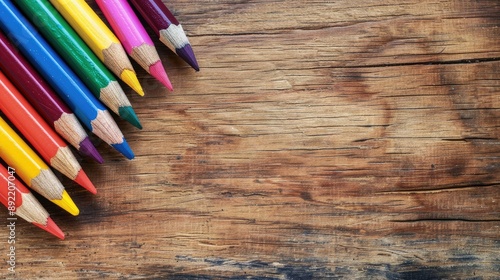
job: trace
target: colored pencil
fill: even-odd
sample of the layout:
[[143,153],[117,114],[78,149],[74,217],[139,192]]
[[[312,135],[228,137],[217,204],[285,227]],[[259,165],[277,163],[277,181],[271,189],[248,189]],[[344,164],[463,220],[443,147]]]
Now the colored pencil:
[[46,162],[55,169],[76,182],[91,192],[95,194],[96,190],[90,180],[65,142],[50,127],[14,86],[0,70],[0,109],[25,138]]
[[128,158],[132,159],[134,155],[119,128],[105,107],[89,91],[83,83],[78,77],[44,39],[11,1],[7,0],[0,0],[0,28],[14,41],[16,45],[24,55],[67,104],[85,126],[100,138],[112,146]]
[[161,0],[129,0],[137,11],[138,11],[148,24],[154,31],[159,38],[160,41],[168,47],[197,71],[199,71],[199,67],[192,47],[180,23],[179,22],[167,7]]
[[[31,192],[19,181],[14,178],[15,171],[10,171],[0,164],[0,201],[11,213],[14,212],[18,216],[30,223],[48,232],[61,239],[64,239],[65,235],[53,220],[49,216],[48,212],[43,207]],[[8,218],[7,220],[14,219],[12,218]]]
[[127,97],[111,72],[108,70],[59,13],[50,3],[48,0],[17,0],[16,4],[33,23],[40,23],[36,25],[38,30],[53,47],[76,73],[94,95],[110,109],[122,118],[137,127],[142,128],[138,119]]
[[153,43],[151,39],[126,0],[96,0],[96,2],[129,55],[150,74],[158,80],[170,90],[173,90],[172,86]]
[[138,80],[134,69],[123,47],[118,39],[115,35],[84,0],[49,0],[53,5],[87,44],[97,56],[115,75],[119,77],[128,85],[142,97],[144,92]]
[[79,214],[79,210],[71,198],[55,175],[42,159],[38,156],[2,118],[0,118],[0,157],[10,166],[14,168],[19,176],[29,187],[71,214],[75,216]]
[[10,42],[0,30],[0,68],[15,86],[19,89],[51,127],[82,154],[92,158],[102,164],[103,159],[90,140],[87,134],[73,113],[61,99],[53,92],[51,88]]

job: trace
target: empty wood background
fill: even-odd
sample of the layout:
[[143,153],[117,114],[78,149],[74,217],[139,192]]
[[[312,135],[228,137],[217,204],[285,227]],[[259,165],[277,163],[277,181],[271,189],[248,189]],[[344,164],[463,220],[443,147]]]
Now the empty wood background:
[[[165,1],[186,29],[202,69],[196,73],[160,43],[156,45],[176,91],[171,93],[134,64],[147,95],[142,98],[123,85],[144,126],[143,131],[117,120],[137,156],[130,162],[105,144],[94,139],[106,162],[102,166],[82,157],[82,165],[99,190],[95,196],[61,177],[82,213],[75,218],[39,198],[68,237],[59,240],[20,220],[16,229],[16,274],[9,273],[4,262],[0,277],[18,279],[313,279],[329,278],[360,279],[499,279],[500,271],[500,1],[494,0],[285,1],[174,0]],[[2,253],[6,261],[8,229],[4,226]],[[3,210],[0,216],[7,226],[7,215]]]

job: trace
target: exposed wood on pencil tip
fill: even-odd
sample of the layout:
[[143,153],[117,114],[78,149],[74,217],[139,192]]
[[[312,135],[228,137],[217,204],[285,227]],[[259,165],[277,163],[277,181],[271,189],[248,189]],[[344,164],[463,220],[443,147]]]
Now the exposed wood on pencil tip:
[[22,203],[16,210],[16,214],[18,215],[27,221],[31,223],[35,223],[46,224],[47,219],[49,216],[48,212],[45,209],[31,192],[27,193],[21,193],[22,197],[21,196]]
[[65,135],[65,139],[83,155],[89,157],[98,162],[102,164],[103,160],[102,157],[94,146],[89,139],[87,134],[79,122],[74,114],[63,113],[59,119],[53,124],[57,132],[62,135]]
[[121,131],[112,117],[106,109],[105,111],[98,111],[97,117],[92,121],[93,132],[100,138],[113,147],[122,154],[129,159],[134,159],[134,154],[125,139]]
[[166,87],[171,91],[173,90],[173,87],[164,68],[161,60],[155,47],[151,45],[145,44],[133,48],[131,56],[137,63],[156,79],[162,83]]
[[117,43],[113,43],[106,49],[102,50],[103,56],[104,64],[107,65],[112,72],[133,89],[140,94],[142,92],[142,88],[136,75],[136,73],[122,45]]
[[53,157],[51,161],[51,166],[53,166],[63,174],[80,185],[94,194],[97,192],[94,186],[88,177],[83,170],[79,163],[74,156],[70,149],[67,146],[58,150],[56,156]]
[[123,139],[123,134],[110,114],[108,110],[99,110],[95,119],[91,122],[92,128],[93,133],[103,140],[109,144],[114,144],[121,143]]
[[59,180],[55,175],[50,169],[41,169],[38,175],[34,178],[31,181],[30,187],[40,194],[46,198],[50,200],[61,200],[63,191],[64,191],[64,187]]
[[[0,165],[0,178],[8,184],[0,184],[0,201],[11,211],[11,201],[10,197],[14,196],[15,199],[14,204],[16,206],[15,210],[15,214],[26,221],[60,238],[64,238],[64,235],[51,219],[49,214],[32,193],[20,182],[11,181],[11,178],[13,170],[9,169],[2,165]],[[14,185],[10,184],[14,182]]]
[[69,195],[66,191],[61,183],[50,169],[41,169],[40,173],[36,177],[32,179],[30,187],[43,196],[69,213],[75,216],[79,214],[79,210]]
[[100,98],[111,110],[122,118],[138,128],[142,128],[139,120],[133,108],[118,82],[114,81],[111,81],[106,88],[101,89],[101,93]]
[[193,68],[197,71],[199,71],[199,66],[193,50],[191,45],[183,30],[181,25],[170,25],[167,29],[163,29],[159,31],[160,36],[159,38],[162,43],[167,46],[170,50],[174,52],[186,62]]
[[64,240],[64,234],[54,221],[50,217],[48,213],[33,195],[32,193],[22,193],[22,205],[16,209],[16,215],[17,215],[25,220],[59,238]]
[[136,47],[132,47],[132,52],[130,55],[141,67],[149,73],[150,73],[150,66],[158,62],[159,61],[161,61],[157,51],[154,45],[150,45],[145,43],[141,45]]

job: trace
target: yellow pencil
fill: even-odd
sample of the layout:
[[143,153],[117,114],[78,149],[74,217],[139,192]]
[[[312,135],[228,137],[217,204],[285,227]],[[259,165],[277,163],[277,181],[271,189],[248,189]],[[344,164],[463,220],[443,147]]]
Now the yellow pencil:
[[114,34],[100,18],[84,0],[49,0],[99,58],[114,74],[118,76],[135,91],[143,97],[144,92],[137,78],[136,74],[128,57],[119,40]]
[[75,216],[79,214],[79,210],[56,176],[40,157],[31,149],[9,125],[0,117],[0,156],[10,167],[14,168],[19,176],[29,187],[71,214]]

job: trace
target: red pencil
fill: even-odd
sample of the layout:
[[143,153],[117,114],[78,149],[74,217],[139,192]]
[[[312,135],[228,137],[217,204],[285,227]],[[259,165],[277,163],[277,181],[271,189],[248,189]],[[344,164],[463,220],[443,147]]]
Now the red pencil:
[[199,67],[190,43],[181,25],[175,17],[161,0],[129,0],[137,10],[159,37],[160,41],[164,43],[168,47],[178,55],[197,71],[199,71]]
[[56,94],[51,88],[37,72],[17,50],[0,30],[0,68],[9,79],[35,108],[50,126],[81,153],[92,158],[102,164],[103,159],[91,142],[87,134],[73,113],[68,107]]
[[52,167],[79,184],[94,194],[97,192],[95,188],[66,144],[59,136],[42,118],[0,70],[0,109],[35,149],[44,160]]
[[[28,189],[18,180],[14,177],[15,170],[11,168],[7,169],[2,165],[0,165],[0,201],[11,213],[15,211],[15,214],[23,219],[61,239],[65,238],[64,234],[61,230],[49,216],[48,212],[43,207]],[[11,217],[7,220],[15,220],[15,217]]]

